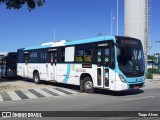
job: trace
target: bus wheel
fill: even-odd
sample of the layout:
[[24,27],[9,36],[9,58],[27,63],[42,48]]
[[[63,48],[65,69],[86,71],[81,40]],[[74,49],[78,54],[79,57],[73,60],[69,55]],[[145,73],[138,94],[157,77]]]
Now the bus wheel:
[[33,80],[35,84],[40,84],[40,80],[39,73],[37,72],[35,72],[33,76]]
[[93,93],[94,92],[93,83],[90,77],[85,77],[82,81],[82,85],[81,83],[82,87],[81,85],[83,91],[87,93]]

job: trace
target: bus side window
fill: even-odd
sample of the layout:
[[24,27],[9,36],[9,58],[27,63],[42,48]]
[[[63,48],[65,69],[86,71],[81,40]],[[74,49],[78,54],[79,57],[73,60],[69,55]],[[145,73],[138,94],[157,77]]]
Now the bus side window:
[[76,57],[76,61],[78,62],[82,62],[83,61],[82,56],[78,55]]
[[38,52],[36,51],[31,51],[28,56],[29,59],[26,61],[33,63],[39,62]]
[[39,58],[39,62],[45,63],[46,61],[47,63],[48,55],[46,51],[45,51],[41,51]]
[[55,52],[54,55],[54,59],[53,59],[56,64],[57,60],[57,52]]
[[50,62],[53,63],[54,61],[53,57],[53,53],[51,51],[50,56]]
[[83,62],[83,58],[84,60],[83,55],[83,50],[79,49],[76,49],[76,62]]
[[62,48],[60,54],[60,62],[64,62],[65,60],[65,48]]
[[91,62],[92,60],[92,50],[91,49],[88,49],[84,50],[84,58],[85,62]]
[[24,61],[24,53],[22,52],[18,52],[18,63],[23,63]]
[[56,51],[54,52],[50,52],[50,62],[52,63],[56,63],[57,61],[57,52]]
[[91,62],[91,57],[86,55],[85,56],[85,62]]
[[93,52],[92,44],[86,44],[82,45],[76,46],[75,58],[76,62],[92,62],[92,50]]
[[28,53],[25,53],[24,56],[24,62],[27,63],[28,63]]

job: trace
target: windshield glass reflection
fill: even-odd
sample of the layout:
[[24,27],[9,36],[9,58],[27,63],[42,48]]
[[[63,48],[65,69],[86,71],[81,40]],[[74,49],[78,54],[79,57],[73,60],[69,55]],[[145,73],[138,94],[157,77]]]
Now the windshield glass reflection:
[[120,44],[122,45],[118,45],[117,48],[117,58],[119,67],[121,71],[125,74],[133,73],[134,72],[138,74],[138,73],[143,72],[144,72],[145,68],[144,60],[144,56],[142,47],[130,45],[122,44],[124,45]]

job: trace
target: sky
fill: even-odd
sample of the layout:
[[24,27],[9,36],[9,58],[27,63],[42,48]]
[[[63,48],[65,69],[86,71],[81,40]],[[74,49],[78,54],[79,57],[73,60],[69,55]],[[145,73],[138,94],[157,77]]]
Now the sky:
[[[16,49],[22,48],[41,45],[42,43],[49,42],[56,40],[56,41],[63,40],[77,40],[89,38],[97,37],[100,32],[103,35],[111,35],[111,11],[113,11],[113,15],[115,19],[113,22],[113,35],[116,35],[116,5],[116,0],[46,0],[45,4],[41,7],[37,7],[30,12],[27,8],[25,4],[21,9],[17,10],[11,9],[13,10],[8,10],[4,4],[0,4],[0,52],[14,52],[18,50]],[[159,32],[160,27],[158,27],[160,23],[160,16],[159,12],[160,0],[150,0],[150,6],[151,10],[150,15],[151,24],[150,26],[149,37],[152,41],[152,47],[149,51],[149,54],[152,54],[156,52],[160,52],[160,43],[156,44],[155,41],[160,41]],[[119,0],[119,35],[124,35],[124,0]]]

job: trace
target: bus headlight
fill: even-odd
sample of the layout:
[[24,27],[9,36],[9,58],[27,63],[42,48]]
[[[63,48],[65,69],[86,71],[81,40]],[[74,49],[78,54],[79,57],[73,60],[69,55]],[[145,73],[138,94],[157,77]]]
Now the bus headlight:
[[127,82],[123,76],[121,75],[119,75],[120,80],[125,83],[127,83]]

